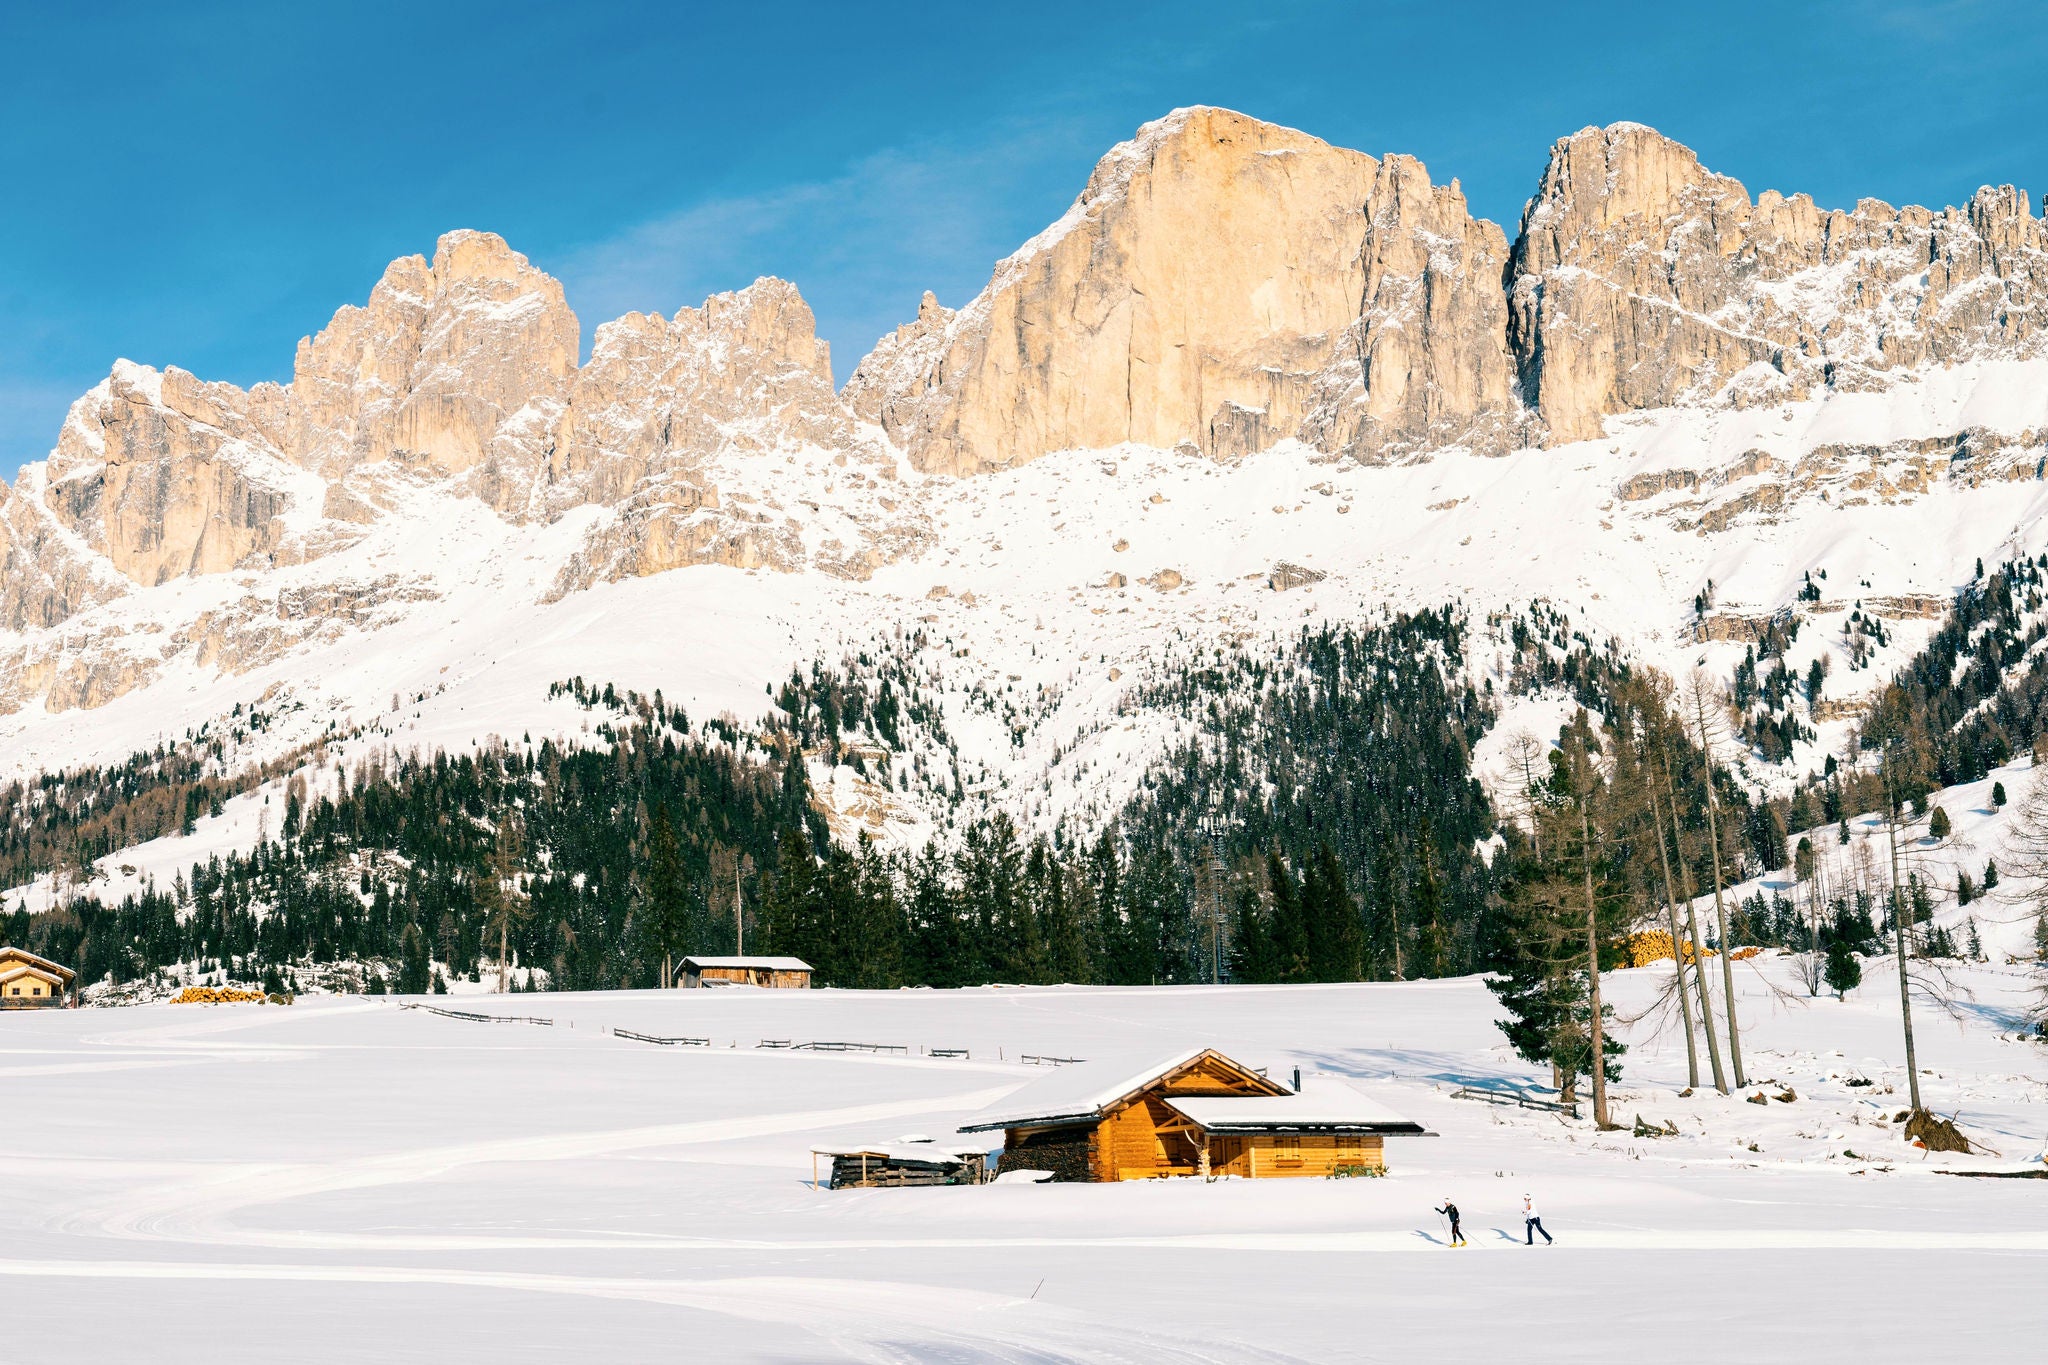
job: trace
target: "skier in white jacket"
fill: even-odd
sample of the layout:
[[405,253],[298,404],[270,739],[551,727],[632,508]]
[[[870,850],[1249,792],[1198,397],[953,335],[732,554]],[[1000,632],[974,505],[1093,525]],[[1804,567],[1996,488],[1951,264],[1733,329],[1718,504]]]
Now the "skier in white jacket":
[[1541,1223],[1540,1215],[1531,1195],[1525,1193],[1524,1204],[1525,1230],[1527,1237],[1527,1244],[1533,1246],[1535,1234],[1540,1233],[1544,1236],[1547,1245],[1555,1241]]

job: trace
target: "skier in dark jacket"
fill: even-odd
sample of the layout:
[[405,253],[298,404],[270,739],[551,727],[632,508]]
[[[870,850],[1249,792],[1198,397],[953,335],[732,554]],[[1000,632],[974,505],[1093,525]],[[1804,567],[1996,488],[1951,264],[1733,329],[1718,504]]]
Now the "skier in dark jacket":
[[1451,1246],[1459,1247],[1467,1244],[1462,1234],[1459,1209],[1448,1196],[1444,1206],[1434,1210],[1448,1218],[1451,1238]]

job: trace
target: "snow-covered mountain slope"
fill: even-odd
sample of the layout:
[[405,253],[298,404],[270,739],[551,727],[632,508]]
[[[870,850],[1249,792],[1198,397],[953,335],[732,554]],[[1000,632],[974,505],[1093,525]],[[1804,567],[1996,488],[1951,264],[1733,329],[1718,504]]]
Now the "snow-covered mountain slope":
[[[1108,814],[1180,723],[1132,703],[1136,686],[1228,644],[1256,649],[1303,626],[1455,601],[1473,618],[1547,599],[1579,631],[1677,673],[1702,660],[1724,677],[1774,619],[1802,620],[1788,666],[1829,658],[1829,717],[1783,766],[1795,775],[1838,747],[1856,699],[1909,654],[1977,564],[2048,549],[2048,369],[2036,323],[2042,228],[2018,191],[1980,193],[1968,210],[1819,213],[1801,201],[1748,194],[1651,132],[1628,125],[1562,140],[1513,249],[1409,159],[1363,157],[1220,110],[1180,111],[1111,153],[1067,217],[998,267],[986,293],[956,313],[931,301],[836,393],[802,298],[773,279],[668,318],[634,315],[599,327],[591,361],[575,366],[577,323],[548,277],[488,233],[451,233],[433,256],[396,261],[368,300],[301,345],[293,384],[242,390],[124,363],[74,407],[52,456],[0,495],[0,781],[113,759],[207,726],[224,771],[290,755],[315,776],[381,748],[462,749],[498,736],[584,733],[591,717],[548,687],[574,676],[750,722],[791,669],[866,655],[904,661],[941,708],[945,734],[912,734],[875,782],[841,770],[825,785],[844,818],[914,838],[957,790],[984,793],[1036,825]],[[1844,629],[1871,614],[1887,623],[1878,644]],[[1504,668],[1499,642],[1478,641],[1475,668]],[[1665,275],[1643,274],[1641,251],[1669,257]],[[1194,223],[1216,240],[1176,255]]]

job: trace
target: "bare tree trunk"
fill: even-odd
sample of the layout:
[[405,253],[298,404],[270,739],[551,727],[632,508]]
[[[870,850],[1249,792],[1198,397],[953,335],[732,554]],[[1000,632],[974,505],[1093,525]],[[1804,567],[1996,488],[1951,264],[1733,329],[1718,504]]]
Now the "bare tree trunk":
[[[1693,974],[1701,1008],[1703,1030],[1707,1040],[1710,1064],[1716,1090],[1723,1095],[1730,1093],[1723,1065],[1704,963],[1705,953],[1694,905],[1694,889],[1690,879],[1690,872],[1682,870],[1686,919],[1693,952]],[[1668,801],[1673,814],[1673,843],[1682,851],[1683,847],[1678,824],[1674,788],[1670,774],[1668,755],[1665,773]]]
[[1582,859],[1587,905],[1586,925],[1589,977],[1591,1054],[1590,1067],[1594,1121],[1598,1130],[1613,1127],[1609,1117],[1605,1072],[1597,909],[1591,867],[1592,851],[1589,820],[1582,796],[1580,803],[1583,848]]
[[1911,1107],[1916,1112],[1922,1110],[1910,998],[1908,939],[1907,923],[1913,913],[1911,905],[1900,888],[1897,839],[1898,807],[1893,791],[1890,772],[1887,767],[1884,784],[1891,881],[1890,893],[1893,911],[1895,947],[1901,1001],[1903,1030]]
[[1685,981],[1684,952],[1676,910],[1676,894],[1668,854],[1662,835],[1662,825],[1653,775],[1646,779],[1651,799],[1653,822],[1659,846],[1660,862],[1665,890],[1665,904],[1669,937],[1674,965],[1674,984],[1682,1016],[1688,1055],[1688,1087],[1696,1089],[1700,1084],[1700,1076],[1697,1043],[1694,1033],[1692,1012]]
[[[500,914],[500,951],[498,993],[507,993],[509,989],[509,959],[508,954],[509,920],[509,902]],[[508,894],[501,889],[500,895]]]
[[1714,877],[1715,914],[1719,940],[1732,1068],[1736,1087],[1743,1088],[1747,1085],[1740,1051],[1739,1028],[1733,979],[1731,951],[1724,900],[1720,845],[1718,836],[1717,799],[1712,780],[1712,754],[1706,721],[1704,693],[1696,687],[1693,696],[1705,769],[1711,857]]

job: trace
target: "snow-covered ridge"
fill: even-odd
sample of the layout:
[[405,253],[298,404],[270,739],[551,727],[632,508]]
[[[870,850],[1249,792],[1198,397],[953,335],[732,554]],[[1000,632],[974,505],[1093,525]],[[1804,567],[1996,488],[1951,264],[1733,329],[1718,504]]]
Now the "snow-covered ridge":
[[[464,231],[391,266],[368,299],[301,344],[293,384],[239,388],[124,363],[72,408],[51,457],[0,494],[0,780],[125,755],[271,694],[299,701],[280,753],[333,727],[397,746],[463,748],[494,734],[560,731],[546,684],[576,674],[750,720],[791,666],[879,648],[910,649],[945,706],[967,781],[1034,824],[1110,807],[1174,726],[1124,703],[1145,671],[1217,642],[1258,648],[1306,623],[1458,601],[1475,617],[1542,599],[1669,671],[1733,668],[1758,624],[1789,610],[1811,619],[1794,666],[1836,655],[1828,699],[1842,708],[1911,651],[1976,563],[2041,551],[2048,371],[2026,286],[2041,265],[2041,228],[2022,195],[1981,194],[1968,211],[1887,210],[1892,236],[1805,256],[1807,204],[1747,193],[1648,130],[1620,125],[1560,142],[1515,259],[1527,283],[1504,302],[1496,287],[1509,243],[1407,157],[1379,161],[1225,111],[1193,108],[1148,125],[1104,160],[1070,215],[1006,261],[977,302],[955,314],[932,298],[835,393],[809,310],[793,285],[772,278],[693,307],[606,322],[585,366],[559,286],[495,236]],[[1177,408],[1137,395],[1102,430],[1156,434],[1069,442],[1040,417],[1076,346],[1128,377],[1145,346],[1130,252],[1176,261],[1175,224],[1211,204],[1231,213],[1205,218],[1250,292],[1170,350],[1213,353],[1227,331],[1249,355],[1178,377],[1206,396]],[[995,365],[975,381],[1004,460],[955,478],[920,440],[966,441],[958,365],[1002,347],[961,348],[1017,270],[1052,258],[1107,315],[1021,368]],[[1300,334],[1261,322],[1278,306],[1252,236],[1274,164],[1319,181],[1302,219],[1319,235],[1270,257],[1276,279],[1312,256],[1340,313],[1298,309]],[[1813,378],[1813,356],[1851,357],[1838,283],[1924,246],[1936,257],[1884,316],[1905,349],[1855,354],[1854,382]],[[1576,291],[1613,315],[1628,352],[1602,358],[1554,307]],[[1574,409],[1555,390],[1570,355],[1639,378]],[[1708,251],[1700,214],[1739,209],[1751,243],[1776,243],[1746,265]],[[1117,250],[1075,236],[1137,198],[1150,216],[1119,219]],[[1875,655],[1843,632],[1863,609],[1889,624]],[[1765,342],[1805,319],[1820,352]],[[1419,300],[1455,298],[1455,315],[1423,328]],[[1047,300],[1008,302],[1021,337]],[[1270,578],[1283,560],[1322,578]],[[391,695],[426,699],[390,720]],[[1515,397],[1533,379],[1557,401]],[[868,802],[856,782],[818,784]]]

